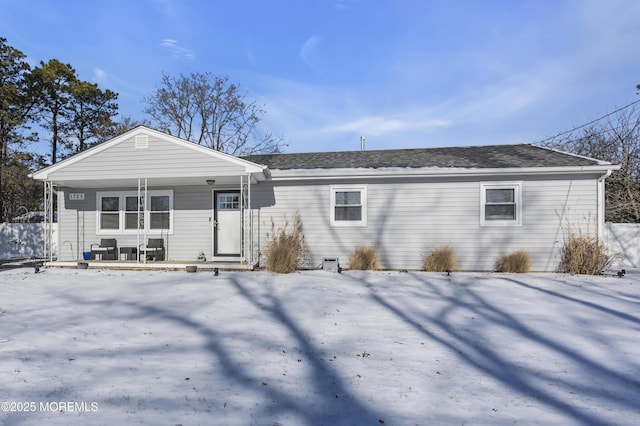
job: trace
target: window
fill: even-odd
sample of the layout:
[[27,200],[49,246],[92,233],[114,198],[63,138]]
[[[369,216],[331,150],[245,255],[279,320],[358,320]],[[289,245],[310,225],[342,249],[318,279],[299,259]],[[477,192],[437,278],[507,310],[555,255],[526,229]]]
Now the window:
[[97,192],[97,199],[98,219],[97,230],[98,234],[129,233],[135,233],[141,230],[173,233],[173,191],[147,191],[147,201],[143,195],[138,197],[138,191],[120,192]]
[[170,199],[169,195],[159,195],[153,196],[150,197],[150,229],[155,230],[168,230],[170,227]]
[[222,194],[218,194],[218,210],[236,210],[240,209],[239,194],[224,194],[220,193]]
[[125,229],[128,230],[132,229],[137,230],[138,228],[138,217],[140,222],[140,229],[144,229],[144,196],[142,196],[138,199],[137,195],[133,196],[125,196]]
[[330,205],[330,221],[332,226],[366,226],[367,221],[366,208],[366,186],[331,186],[330,191],[331,202]]
[[521,199],[522,187],[521,183],[486,183],[481,185],[481,215],[480,222],[481,226],[501,226],[522,225],[521,208],[522,203]]
[[119,224],[119,204],[120,198],[116,196],[105,196],[100,199],[101,206],[100,209],[100,230],[118,230],[120,225]]

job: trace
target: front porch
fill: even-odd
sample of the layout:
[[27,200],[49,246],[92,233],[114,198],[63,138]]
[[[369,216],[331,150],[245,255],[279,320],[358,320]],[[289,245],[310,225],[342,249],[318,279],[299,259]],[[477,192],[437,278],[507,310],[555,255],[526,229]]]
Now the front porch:
[[[219,268],[250,269],[259,259],[259,241],[254,237],[255,217],[252,206],[252,186],[270,178],[266,167],[143,127],[139,127],[108,141],[34,173],[33,178],[44,182],[45,228],[44,256],[51,265],[76,267],[89,252],[91,267],[136,268],[180,268],[185,265],[200,265],[205,268]],[[58,234],[54,235],[51,230],[56,215],[58,220]],[[122,255],[131,263],[121,262]],[[152,256],[155,263],[147,265]],[[53,247],[59,248],[54,255]]]

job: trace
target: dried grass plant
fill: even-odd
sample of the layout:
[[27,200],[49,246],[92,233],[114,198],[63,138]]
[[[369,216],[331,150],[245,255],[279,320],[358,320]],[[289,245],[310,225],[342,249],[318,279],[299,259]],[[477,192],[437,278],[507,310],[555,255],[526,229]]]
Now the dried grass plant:
[[519,250],[512,253],[501,256],[496,263],[496,268],[499,272],[514,273],[525,273],[530,271],[531,265],[531,259],[529,253],[523,250]]
[[608,250],[604,243],[594,236],[584,236],[578,233],[573,232],[569,232],[560,252],[560,262],[558,268],[558,272],[574,274],[596,275],[600,275],[616,261],[617,256],[611,254]]
[[302,222],[299,214],[297,212],[294,221],[293,226],[289,230],[289,223],[285,219],[285,225],[277,231],[276,230],[272,219],[272,239],[267,245],[265,255],[267,270],[278,273],[291,273],[298,269],[299,262],[303,254],[303,245]]
[[425,271],[438,272],[454,271],[457,262],[455,254],[452,248],[448,246],[440,247],[433,250],[426,255],[423,260],[423,268]]
[[353,270],[374,270],[379,269],[379,264],[377,251],[374,247],[366,246],[357,246],[354,251],[350,257],[349,264],[349,268]]

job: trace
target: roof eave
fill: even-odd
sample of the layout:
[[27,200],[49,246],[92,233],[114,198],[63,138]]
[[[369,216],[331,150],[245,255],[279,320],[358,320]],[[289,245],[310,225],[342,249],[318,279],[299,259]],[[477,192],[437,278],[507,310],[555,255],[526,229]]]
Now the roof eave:
[[621,169],[619,165],[607,164],[584,166],[540,167],[490,168],[403,168],[381,169],[307,169],[287,170],[271,169],[271,180],[302,180],[348,178],[378,178],[401,177],[469,177],[520,175],[557,175],[580,174],[598,174]]

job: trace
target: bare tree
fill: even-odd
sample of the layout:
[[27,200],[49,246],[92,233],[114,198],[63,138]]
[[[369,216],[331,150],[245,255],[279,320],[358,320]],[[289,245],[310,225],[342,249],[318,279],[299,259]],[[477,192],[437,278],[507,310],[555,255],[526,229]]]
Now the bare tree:
[[635,103],[613,115],[608,116],[606,120],[579,130],[545,142],[544,145],[576,154],[607,161],[621,165],[621,169],[615,172],[606,181],[606,220],[610,222],[629,223],[640,223],[640,111]]
[[230,82],[228,77],[215,76],[210,73],[193,73],[174,77],[163,74],[161,86],[154,91],[150,97],[143,99],[147,105],[145,109],[160,130],[184,139],[221,151],[232,154],[245,154],[278,152],[285,144],[282,137],[276,137],[270,133],[260,133],[259,124],[265,111],[255,103],[246,99],[246,94],[240,92],[239,86]]

